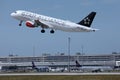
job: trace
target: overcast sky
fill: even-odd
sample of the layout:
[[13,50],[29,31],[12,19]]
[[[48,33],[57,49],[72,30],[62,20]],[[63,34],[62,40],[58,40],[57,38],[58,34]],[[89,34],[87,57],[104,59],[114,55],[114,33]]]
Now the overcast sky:
[[[120,4],[120,0],[1,0],[0,3],[0,24],[1,22],[0,29],[0,56],[6,56],[10,54],[16,54],[20,56],[32,56],[34,52],[33,49],[34,47],[35,51],[35,56],[39,56],[43,53],[57,54],[58,53],[66,53],[67,55],[68,49],[68,37],[72,38],[71,39],[71,53],[73,56],[76,52],[80,52],[82,51],[81,47],[83,46],[83,52],[87,54],[110,54],[113,52],[120,52]],[[18,26],[19,22],[11,17],[9,14],[17,10],[25,10],[45,15],[49,16],[66,20],[69,20],[77,23],[90,13],[91,11],[95,11],[98,13],[97,14],[92,24],[92,27],[95,28],[100,29],[99,31],[86,33],[80,33],[82,32],[74,33],[65,32],[57,30],[56,30],[54,34],[50,34],[49,29],[44,34],[40,32],[42,28],[37,28],[31,29],[25,26],[25,23],[24,25],[20,27]]]

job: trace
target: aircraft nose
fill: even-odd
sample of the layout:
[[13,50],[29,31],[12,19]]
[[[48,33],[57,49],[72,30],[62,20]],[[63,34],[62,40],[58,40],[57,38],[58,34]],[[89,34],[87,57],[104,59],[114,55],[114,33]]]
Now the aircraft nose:
[[12,16],[14,16],[14,13],[9,14]]
[[15,15],[15,13],[11,13],[11,16],[14,17]]

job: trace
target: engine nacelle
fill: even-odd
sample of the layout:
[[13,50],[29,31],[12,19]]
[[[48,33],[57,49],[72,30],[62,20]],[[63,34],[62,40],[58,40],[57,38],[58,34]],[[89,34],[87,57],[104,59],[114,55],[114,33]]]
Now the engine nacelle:
[[26,21],[26,26],[30,28],[35,28],[36,27],[33,22],[29,21]]

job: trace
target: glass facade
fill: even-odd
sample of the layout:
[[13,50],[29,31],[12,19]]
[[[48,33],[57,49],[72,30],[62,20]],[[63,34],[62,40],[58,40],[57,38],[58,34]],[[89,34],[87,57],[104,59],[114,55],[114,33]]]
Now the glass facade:
[[[48,55],[48,56],[33,57],[17,57],[19,56],[15,57],[14,56],[10,57],[2,57],[0,58],[0,62],[4,62],[2,63],[9,62],[15,63],[24,62],[33,62],[31,61],[38,62],[68,62],[68,56],[67,55],[63,55],[59,56],[61,55],[53,56]],[[111,54],[109,55],[74,55],[70,56],[70,61],[72,62],[76,60],[81,61],[120,61],[120,54],[113,54],[115,55]]]

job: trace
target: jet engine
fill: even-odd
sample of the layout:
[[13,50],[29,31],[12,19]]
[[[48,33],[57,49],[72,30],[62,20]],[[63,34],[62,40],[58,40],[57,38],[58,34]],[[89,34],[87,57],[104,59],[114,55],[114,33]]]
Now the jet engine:
[[35,28],[36,26],[35,27],[34,22],[28,21],[26,21],[26,26],[30,28]]

